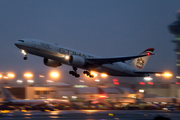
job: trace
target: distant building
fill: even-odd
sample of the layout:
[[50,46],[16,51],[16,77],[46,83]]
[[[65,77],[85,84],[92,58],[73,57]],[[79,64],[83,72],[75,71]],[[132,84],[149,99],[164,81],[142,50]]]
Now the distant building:
[[176,48],[174,49],[176,52],[177,58],[176,62],[177,70],[177,76],[176,77],[178,82],[180,82],[180,11],[178,11],[177,17],[177,21],[174,22],[168,26],[169,29],[171,33],[175,35],[175,40],[172,40],[172,42],[176,44]]

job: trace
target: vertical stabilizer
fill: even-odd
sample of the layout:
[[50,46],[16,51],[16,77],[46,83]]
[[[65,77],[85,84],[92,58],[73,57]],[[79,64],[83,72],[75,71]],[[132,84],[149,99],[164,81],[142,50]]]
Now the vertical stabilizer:
[[[150,56],[144,56],[146,57],[141,57],[133,59],[133,60],[128,63],[129,65],[134,67],[135,68],[139,70],[142,70],[146,64]],[[151,55],[153,53],[154,49],[155,48],[150,48],[148,49],[147,49],[143,52],[139,55]]]
[[8,88],[2,88],[2,90],[4,97],[5,102],[6,101],[10,101],[16,99],[7,89]]

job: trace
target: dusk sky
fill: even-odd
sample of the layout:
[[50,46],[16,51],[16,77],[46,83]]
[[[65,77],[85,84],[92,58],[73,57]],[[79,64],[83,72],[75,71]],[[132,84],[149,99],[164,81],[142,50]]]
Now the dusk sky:
[[43,58],[28,54],[28,60],[24,62],[22,53],[14,44],[14,42],[22,38],[34,38],[59,44],[60,45],[75,49],[92,54],[104,57],[137,55],[146,49],[151,47],[155,48],[155,52],[157,55],[151,57],[148,62],[144,70],[147,71],[171,71],[175,74],[176,66],[176,55],[174,51],[176,45],[170,41],[176,38],[169,31],[167,26],[176,20],[177,11],[180,10],[180,0],[0,0],[0,38],[1,42],[0,47],[0,72],[5,72],[12,71],[16,73],[22,73],[23,71],[30,70],[38,72],[49,71],[47,70],[53,69],[67,72],[72,69],[71,67],[64,65],[58,68],[49,68],[43,64]]

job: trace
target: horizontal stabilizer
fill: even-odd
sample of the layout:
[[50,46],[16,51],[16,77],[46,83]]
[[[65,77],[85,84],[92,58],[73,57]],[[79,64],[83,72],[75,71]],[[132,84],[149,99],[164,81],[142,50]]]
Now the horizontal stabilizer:
[[134,73],[139,74],[163,74],[163,72],[153,72],[141,71],[143,72],[139,71],[138,72],[134,72]]

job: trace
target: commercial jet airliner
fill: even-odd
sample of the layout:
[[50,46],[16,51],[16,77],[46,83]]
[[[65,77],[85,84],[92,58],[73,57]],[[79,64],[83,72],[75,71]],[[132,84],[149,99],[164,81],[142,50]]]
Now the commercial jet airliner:
[[18,99],[7,90],[7,88],[2,88],[2,92],[4,96],[4,101],[1,101],[0,103],[3,104],[7,105],[8,106],[33,106],[31,107],[35,106],[39,106],[41,105],[48,106],[52,105],[51,106],[55,104],[69,104],[71,103],[67,100],[59,99],[38,99],[30,100],[22,99]]
[[162,73],[160,72],[149,72],[141,71],[144,67],[148,60],[151,55],[153,55],[154,48],[151,48],[147,49],[139,55],[131,56],[127,56],[115,57],[105,58],[97,56],[83,52],[76,50],[71,49],[54,43],[46,42],[41,40],[35,39],[25,38],[27,39],[21,39],[15,42],[15,44],[18,48],[22,50],[22,52],[24,55],[24,60],[27,60],[27,53],[43,57],[43,61],[46,66],[53,67],[57,67],[63,65],[61,64],[65,64],[71,66],[72,66],[73,70],[68,73],[76,77],[80,77],[80,74],[77,73],[77,68],[85,69],[83,73],[90,77],[94,77],[94,75],[90,73],[92,72],[90,71],[96,71],[101,73],[105,73],[112,76],[136,77],[145,77],[151,75],[149,74]]

